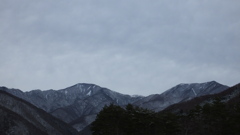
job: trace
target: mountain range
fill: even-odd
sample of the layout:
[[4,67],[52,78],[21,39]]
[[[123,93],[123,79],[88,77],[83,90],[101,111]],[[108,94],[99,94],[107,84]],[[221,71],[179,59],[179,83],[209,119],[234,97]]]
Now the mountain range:
[[[214,94],[219,93],[229,88],[230,87],[217,83],[219,82],[212,81],[211,82],[201,83],[184,84],[180,84],[160,94],[154,94],[147,96],[133,96],[119,93],[106,88],[103,88],[94,84],[80,83],[64,89],[56,90],[48,90],[44,91],[40,90],[35,90],[24,92],[18,89],[11,89],[4,87],[0,87],[0,91],[11,94],[12,98],[16,96],[17,99],[33,105],[37,108],[50,114],[61,121],[67,123],[77,130],[78,132],[82,131],[90,124],[94,121],[98,113],[105,105],[114,104],[121,106],[126,106],[127,104],[131,104],[145,108],[155,111],[159,111],[163,110],[172,105],[178,103],[184,103],[192,99],[206,95]],[[70,129],[69,130],[74,134],[74,130]],[[14,108],[8,108],[7,107],[8,111]],[[28,119],[20,115],[22,117],[28,121]],[[8,102],[6,101],[0,101],[3,102]],[[8,99],[11,101],[12,99]]]

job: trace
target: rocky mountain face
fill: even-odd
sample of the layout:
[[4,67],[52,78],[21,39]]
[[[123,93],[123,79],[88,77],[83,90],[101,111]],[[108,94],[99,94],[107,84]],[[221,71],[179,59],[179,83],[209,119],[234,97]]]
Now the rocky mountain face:
[[15,89],[8,89],[4,87],[0,87],[0,90],[2,90],[10,93],[25,100],[42,109],[56,117],[68,123],[72,126],[79,131],[83,130],[87,126],[94,121],[97,114],[104,106],[112,103],[117,105],[124,106],[128,104],[132,104],[149,109],[156,111],[162,110],[168,106],[177,103],[189,100],[195,97],[204,95],[217,93],[229,88],[214,81],[211,82],[204,83],[184,84],[180,84],[172,88],[161,94],[156,94],[145,97],[139,96],[132,96],[119,93],[110,90],[93,84],[80,83],[64,89],[58,90],[46,90],[48,91],[35,90],[27,92],[23,92],[19,90]]
[[25,135],[29,134],[40,135],[45,135],[49,134],[54,135],[78,135],[77,131],[67,124],[55,118],[51,115],[40,109],[25,101],[6,92],[2,91],[0,91],[0,134],[3,135],[7,134],[14,135]]
[[210,81],[212,82],[200,83],[184,84],[180,84],[168,90],[161,94],[156,94],[148,96],[134,103],[135,105],[152,110],[156,111],[160,111],[173,104],[183,102],[200,96],[218,93],[223,91],[227,89],[229,87],[220,84],[214,81]]

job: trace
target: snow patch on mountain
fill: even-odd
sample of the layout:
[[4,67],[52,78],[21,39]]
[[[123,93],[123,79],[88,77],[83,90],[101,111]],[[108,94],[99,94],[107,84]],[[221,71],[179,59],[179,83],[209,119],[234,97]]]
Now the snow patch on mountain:
[[90,90],[87,94],[89,97],[91,95],[92,91]]
[[193,87],[192,90],[195,96],[197,96],[196,92],[195,91]]

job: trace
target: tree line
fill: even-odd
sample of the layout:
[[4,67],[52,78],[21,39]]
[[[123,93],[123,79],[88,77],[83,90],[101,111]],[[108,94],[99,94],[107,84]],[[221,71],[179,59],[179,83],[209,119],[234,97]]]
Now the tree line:
[[156,112],[128,104],[127,106],[123,108],[117,105],[111,104],[106,106],[101,110],[97,116],[96,120],[91,124],[91,128],[93,135],[227,135],[238,135],[240,132],[240,103],[236,103],[231,105],[229,105],[217,99],[211,103],[207,103],[202,106],[198,105],[193,109],[187,112],[176,113],[168,112]]

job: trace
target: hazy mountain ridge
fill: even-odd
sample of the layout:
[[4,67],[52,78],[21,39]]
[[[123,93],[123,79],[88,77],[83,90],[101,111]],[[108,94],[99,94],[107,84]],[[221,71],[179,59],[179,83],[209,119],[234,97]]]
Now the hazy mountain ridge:
[[115,92],[106,88],[103,88],[94,84],[80,83],[64,89],[58,90],[46,90],[48,91],[35,90],[27,92],[23,92],[19,90],[15,89],[8,89],[4,87],[0,87],[0,90],[6,91],[29,102],[53,115],[54,116],[68,123],[80,132],[83,129],[93,121],[94,121],[97,114],[104,106],[112,103],[117,105],[124,106],[130,103],[138,106],[156,111],[162,110],[172,104],[184,101],[186,101],[198,96],[216,93],[220,92],[228,88],[228,87],[220,84],[214,81],[205,83],[185,84],[180,84],[168,90],[161,94],[155,94],[144,97],[142,96],[132,96]]

